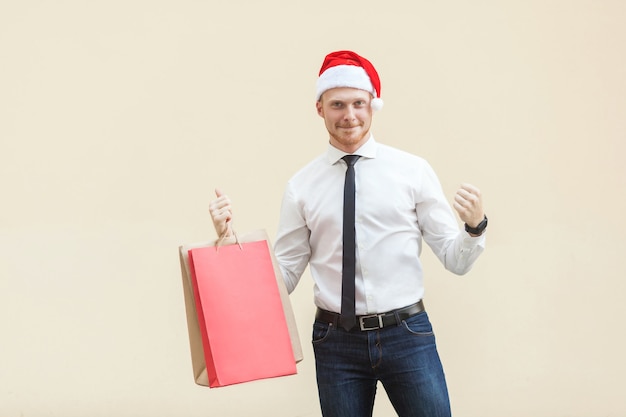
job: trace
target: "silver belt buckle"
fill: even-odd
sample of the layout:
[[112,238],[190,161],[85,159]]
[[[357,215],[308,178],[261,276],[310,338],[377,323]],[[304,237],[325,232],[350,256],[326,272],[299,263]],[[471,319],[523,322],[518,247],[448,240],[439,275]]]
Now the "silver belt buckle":
[[[383,315],[381,314],[371,314],[373,315],[369,315],[361,316],[359,318],[359,323],[361,331],[375,330],[378,329],[383,328]],[[374,318],[377,317],[378,319],[378,326],[374,327],[365,327],[365,325],[364,320],[372,318]]]

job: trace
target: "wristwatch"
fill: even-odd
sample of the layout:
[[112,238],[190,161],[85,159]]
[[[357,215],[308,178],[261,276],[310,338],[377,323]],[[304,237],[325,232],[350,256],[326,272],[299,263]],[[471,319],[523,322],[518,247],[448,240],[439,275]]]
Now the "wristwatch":
[[466,222],[465,225],[465,231],[471,234],[476,235],[480,235],[483,233],[487,226],[488,222],[487,216],[485,215],[483,220],[474,228],[470,227]]

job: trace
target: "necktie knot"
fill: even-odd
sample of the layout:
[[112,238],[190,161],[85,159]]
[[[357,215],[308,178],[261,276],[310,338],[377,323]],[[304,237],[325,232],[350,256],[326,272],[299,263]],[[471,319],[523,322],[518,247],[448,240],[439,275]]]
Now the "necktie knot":
[[360,155],[345,155],[345,156],[341,158],[345,161],[348,166],[354,166],[357,161],[360,157]]

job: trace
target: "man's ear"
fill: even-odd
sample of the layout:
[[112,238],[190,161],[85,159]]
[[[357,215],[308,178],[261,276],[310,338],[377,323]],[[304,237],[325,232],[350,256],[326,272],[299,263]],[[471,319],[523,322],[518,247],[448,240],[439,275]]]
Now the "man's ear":
[[316,108],[317,112],[320,117],[323,117],[323,107],[321,101],[322,100],[320,100],[316,102]]

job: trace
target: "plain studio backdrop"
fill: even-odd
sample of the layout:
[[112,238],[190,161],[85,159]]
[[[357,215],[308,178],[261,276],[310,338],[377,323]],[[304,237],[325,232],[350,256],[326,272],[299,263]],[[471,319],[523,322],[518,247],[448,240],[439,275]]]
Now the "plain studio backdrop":
[[[177,246],[215,238],[207,207],[220,186],[234,201],[236,230],[266,229],[274,240],[284,184],[295,171],[325,150],[328,136],[314,108],[314,84],[325,53],[350,48],[369,58],[380,72],[385,108],[373,117],[376,140],[427,158],[434,168],[450,201],[460,182],[470,182],[483,190],[489,225],[486,251],[469,274],[460,278],[445,271],[426,246],[423,252],[426,274],[426,305],[433,321],[456,417],[576,417],[625,416],[625,245],[626,3],[621,0],[439,1],[136,1],[1,1],[0,15],[0,417],[260,416],[273,417],[319,417],[310,334],[313,320],[312,283],[308,270],[292,297],[305,355],[297,375],[209,390],[193,383]],[[394,415],[382,388],[375,407],[375,416]]]

